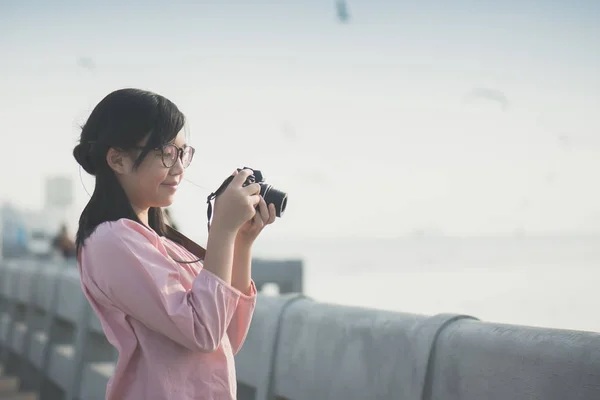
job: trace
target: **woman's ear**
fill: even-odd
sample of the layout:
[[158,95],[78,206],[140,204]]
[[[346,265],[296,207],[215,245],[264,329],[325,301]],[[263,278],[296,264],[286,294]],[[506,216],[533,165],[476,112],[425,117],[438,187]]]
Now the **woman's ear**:
[[106,159],[107,163],[112,170],[117,174],[123,174],[127,173],[126,163],[125,156],[122,151],[121,151],[112,147],[107,151]]

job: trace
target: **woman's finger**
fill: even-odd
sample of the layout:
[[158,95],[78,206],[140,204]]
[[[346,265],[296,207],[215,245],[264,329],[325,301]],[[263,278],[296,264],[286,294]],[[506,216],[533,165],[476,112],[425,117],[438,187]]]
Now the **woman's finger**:
[[232,181],[232,185],[236,187],[242,187],[242,185],[246,180],[248,176],[252,175],[252,171],[250,170],[242,170],[235,174],[234,173],[234,177]]
[[258,210],[263,223],[266,224],[269,219],[270,215],[269,214],[269,210],[265,201],[261,196],[259,203],[259,210]]
[[255,207],[261,203],[259,202],[263,199],[262,198],[260,195],[257,194],[249,196],[249,200],[252,207]]
[[260,186],[258,183],[253,183],[248,185],[242,190],[245,190],[248,195],[256,195],[260,194],[261,187]]
[[255,216],[252,218],[251,223],[252,228],[256,229],[261,227],[263,223],[262,219],[259,213],[260,212],[256,212]]
[[270,224],[274,222],[276,218],[276,209],[274,204],[272,202],[268,207],[269,211],[268,215],[270,216],[266,222],[266,224]]

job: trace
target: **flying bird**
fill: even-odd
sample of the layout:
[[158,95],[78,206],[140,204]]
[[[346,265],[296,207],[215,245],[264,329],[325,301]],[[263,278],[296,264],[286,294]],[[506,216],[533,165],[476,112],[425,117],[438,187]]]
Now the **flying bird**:
[[473,88],[465,97],[465,101],[470,102],[477,100],[485,100],[495,102],[499,105],[503,111],[507,110],[509,106],[509,101],[505,93],[499,90],[488,88]]
[[93,70],[95,69],[95,63],[93,59],[89,57],[79,57],[77,60],[77,64],[84,69]]
[[338,0],[336,3],[337,16],[340,22],[345,23],[349,21],[350,15],[349,17],[348,7],[346,1],[342,0]]

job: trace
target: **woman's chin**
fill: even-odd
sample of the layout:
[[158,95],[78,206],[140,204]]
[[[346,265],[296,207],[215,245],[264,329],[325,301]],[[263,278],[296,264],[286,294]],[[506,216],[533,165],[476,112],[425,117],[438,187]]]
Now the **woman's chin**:
[[175,199],[175,195],[173,193],[172,195],[166,196],[161,196],[160,200],[156,202],[156,206],[155,207],[159,208],[163,208],[168,207],[172,205]]
[[161,185],[158,193],[158,199],[161,204],[161,207],[167,207],[171,205],[174,201],[177,190],[177,186],[171,186]]

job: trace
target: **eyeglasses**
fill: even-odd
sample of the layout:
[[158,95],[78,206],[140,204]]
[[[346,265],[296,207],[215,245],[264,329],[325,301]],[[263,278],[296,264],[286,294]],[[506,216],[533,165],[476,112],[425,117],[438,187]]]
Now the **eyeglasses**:
[[186,168],[192,163],[193,157],[195,153],[195,149],[191,146],[185,146],[184,148],[180,148],[173,144],[168,144],[154,150],[161,150],[162,161],[163,165],[167,168],[173,167],[176,163],[178,158],[180,159],[184,168]]
[[188,146],[183,147],[185,148],[180,148],[173,144],[167,144],[161,148],[162,154],[162,159],[163,165],[167,168],[173,167],[176,163],[178,158],[182,161],[183,168],[187,168],[192,162],[195,151],[194,147]]

